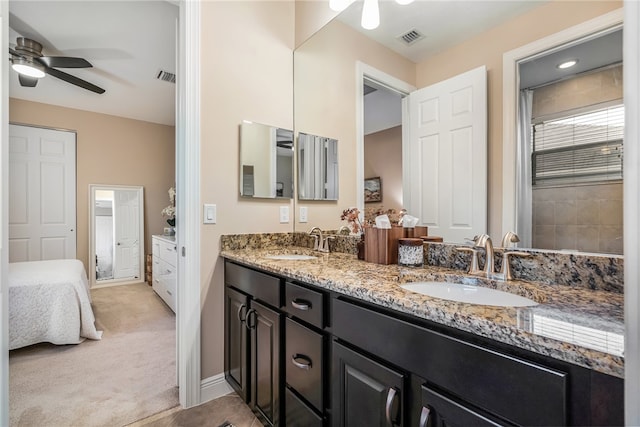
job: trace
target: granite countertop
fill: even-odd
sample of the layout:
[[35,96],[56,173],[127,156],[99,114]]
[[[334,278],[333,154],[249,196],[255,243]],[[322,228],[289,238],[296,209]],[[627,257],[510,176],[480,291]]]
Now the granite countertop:
[[[380,265],[357,260],[356,256],[339,252],[324,254],[304,248],[290,247],[285,249],[274,248],[260,249],[223,250],[220,256],[234,261],[388,308],[531,351],[617,377],[624,378],[623,339],[624,335],[623,294],[612,292],[520,281],[501,282],[472,278],[459,271],[440,267],[408,268],[395,265]],[[445,281],[478,280],[485,286],[516,293],[534,300],[540,304],[530,307],[500,307],[469,304],[430,297],[402,289],[399,284],[421,280],[441,280]],[[265,257],[284,253],[312,254],[318,258],[310,260],[273,260]]]

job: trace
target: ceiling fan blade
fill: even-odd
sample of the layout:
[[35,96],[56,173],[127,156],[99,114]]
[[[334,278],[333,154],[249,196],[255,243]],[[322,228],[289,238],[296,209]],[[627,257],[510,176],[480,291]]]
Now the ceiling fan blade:
[[45,72],[50,75],[85,89],[96,93],[101,94],[105,92],[105,90],[93,84],[81,79],[66,73],[53,68],[45,67]]
[[35,59],[39,61],[44,65],[48,67],[65,68],[89,68],[93,65],[83,58],[75,57],[51,56],[43,56]]
[[35,87],[38,81],[38,78],[32,77],[27,76],[22,74],[18,74],[20,85],[26,87]]
[[11,48],[9,48],[9,53],[14,56],[21,57],[19,58],[23,58],[25,57],[13,49]]

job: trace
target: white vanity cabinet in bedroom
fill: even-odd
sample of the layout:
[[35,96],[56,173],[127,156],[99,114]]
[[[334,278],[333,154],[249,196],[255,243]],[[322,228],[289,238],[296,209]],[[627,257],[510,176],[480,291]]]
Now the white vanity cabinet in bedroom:
[[152,235],[152,242],[153,265],[152,272],[152,286],[155,291],[175,313],[176,308],[177,258],[177,249],[175,236]]

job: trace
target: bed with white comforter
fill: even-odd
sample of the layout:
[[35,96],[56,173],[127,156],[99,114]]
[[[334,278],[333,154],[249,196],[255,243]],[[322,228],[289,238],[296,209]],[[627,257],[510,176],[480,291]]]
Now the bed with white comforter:
[[54,260],[10,263],[8,275],[9,293],[9,350],[15,349],[42,342],[49,342],[55,344],[78,344],[86,338],[100,340],[103,332],[96,330],[95,319],[91,306],[91,299],[86,272],[81,261],[73,259]]

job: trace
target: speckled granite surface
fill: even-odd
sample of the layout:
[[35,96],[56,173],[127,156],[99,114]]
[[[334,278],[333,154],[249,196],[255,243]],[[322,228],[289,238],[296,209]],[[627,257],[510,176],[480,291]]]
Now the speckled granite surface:
[[[417,269],[368,263],[357,260],[355,255],[336,252],[328,254],[321,254],[300,246],[267,244],[258,249],[233,247],[229,242],[234,240],[234,236],[226,236],[221,256],[244,264],[396,310],[508,344],[618,377],[624,376],[623,343],[624,330],[623,309],[623,295],[619,293],[575,287],[516,281],[502,283],[467,276],[459,270],[429,266]],[[537,306],[520,308],[477,305],[448,301],[404,290],[398,285],[404,282],[427,280],[459,281],[464,280],[480,282],[486,286],[521,294],[540,302]],[[303,261],[275,260],[265,257],[283,253],[295,253],[315,255],[316,259]]]

